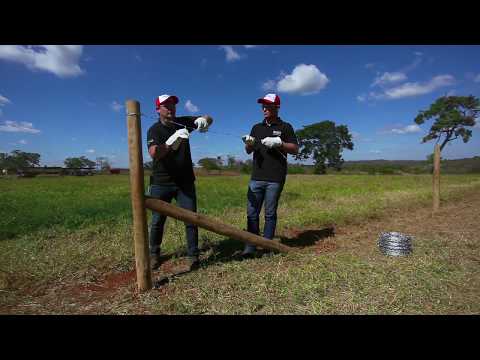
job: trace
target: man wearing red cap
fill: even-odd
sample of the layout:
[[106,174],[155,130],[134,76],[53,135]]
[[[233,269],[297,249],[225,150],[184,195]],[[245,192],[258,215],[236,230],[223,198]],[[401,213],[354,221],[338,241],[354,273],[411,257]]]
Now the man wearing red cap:
[[[263,121],[253,126],[250,135],[242,136],[247,154],[253,153],[253,170],[248,190],[247,215],[247,231],[259,235],[259,217],[263,203],[265,202],[265,220],[263,237],[273,239],[276,227],[278,202],[286,179],[287,171],[287,154],[297,154],[299,148],[293,127],[278,116],[280,105],[280,97],[275,94],[268,94],[256,101],[261,104],[264,117]],[[242,254],[244,258],[253,256],[256,250],[255,246],[247,244]]]
[[[197,208],[196,191],[194,183],[195,179],[192,163],[190,147],[188,139],[191,131],[197,129],[201,132],[206,132],[213,120],[210,116],[188,116],[176,117],[176,105],[179,101],[177,97],[165,94],[158,97],[155,102],[159,120],[148,129],[147,138],[148,151],[153,160],[152,174],[150,178],[150,195],[170,203],[174,197],[180,207],[196,212]],[[166,216],[156,212],[152,212],[153,214],[149,238],[152,269],[157,269],[161,262],[160,253]],[[198,228],[191,224],[186,224],[187,254],[189,258],[189,268],[192,270],[199,267]]]

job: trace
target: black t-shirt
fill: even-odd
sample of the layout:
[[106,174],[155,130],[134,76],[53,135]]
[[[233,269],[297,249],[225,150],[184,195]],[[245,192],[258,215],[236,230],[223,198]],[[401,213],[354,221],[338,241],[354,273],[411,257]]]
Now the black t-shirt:
[[275,137],[279,136],[283,142],[299,144],[293,128],[289,123],[285,122],[279,118],[276,123],[268,125],[265,120],[253,126],[250,135],[256,139],[254,146],[253,161],[253,170],[251,180],[258,180],[276,182],[285,182],[287,171],[287,153],[279,148],[268,149],[265,145],[261,144],[261,140],[267,137]]
[[[161,184],[182,184],[191,183],[195,181],[190,148],[189,141],[184,139],[177,150],[170,150],[163,159],[153,159],[153,165],[152,174],[150,178],[150,184],[160,185]],[[165,125],[159,120],[149,128],[147,135],[147,146],[158,145],[165,144],[168,138],[178,130],[185,127],[174,124]],[[187,131],[192,132],[196,127],[194,121],[199,117],[193,116],[177,117],[172,121],[187,126]]]

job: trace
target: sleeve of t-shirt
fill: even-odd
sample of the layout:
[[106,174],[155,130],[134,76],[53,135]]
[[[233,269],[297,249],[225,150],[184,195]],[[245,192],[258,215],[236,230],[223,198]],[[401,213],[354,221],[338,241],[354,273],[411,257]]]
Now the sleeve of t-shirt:
[[286,129],[284,136],[282,140],[287,143],[293,143],[297,145],[298,145],[298,140],[295,134],[295,132],[293,128],[290,124],[287,124]]
[[181,117],[177,117],[175,120],[176,123],[186,126],[188,131],[191,132],[195,130],[196,130],[196,124],[194,123],[195,121],[199,116],[183,116]]
[[253,126],[251,130],[250,135],[251,136],[255,138],[255,142],[253,147],[254,149],[254,151],[259,150],[259,149],[261,145],[261,139],[258,138],[257,131],[257,125]]
[[155,128],[153,127],[152,127],[148,130],[147,135],[147,147],[149,148],[154,145],[159,145],[163,143],[159,137],[159,135]]

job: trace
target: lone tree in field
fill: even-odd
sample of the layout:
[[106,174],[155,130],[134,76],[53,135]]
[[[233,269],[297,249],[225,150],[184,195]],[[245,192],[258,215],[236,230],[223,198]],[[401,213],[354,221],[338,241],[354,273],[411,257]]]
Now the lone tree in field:
[[95,167],[95,162],[90,160],[84,156],[79,157],[65,158],[64,163],[65,167],[70,168],[91,168]]
[[325,174],[327,167],[335,168],[338,172],[340,170],[344,161],[341,156],[344,148],[353,150],[354,145],[352,141],[352,136],[349,132],[347,126],[343,125],[336,126],[334,122],[328,120],[305,126],[304,128],[296,131],[296,135],[299,142],[300,152],[294,157],[298,160],[305,160],[312,156],[315,164],[314,173],[319,174]]
[[447,96],[441,97],[434,102],[427,111],[421,111],[414,120],[416,124],[421,125],[427,120],[433,119],[434,121],[428,134],[422,139],[422,143],[435,139],[437,139],[437,144],[441,141],[440,148],[441,152],[447,143],[461,137],[464,143],[467,143],[472,135],[472,131],[466,128],[475,126],[475,119],[480,109],[480,100],[472,95],[470,96]]

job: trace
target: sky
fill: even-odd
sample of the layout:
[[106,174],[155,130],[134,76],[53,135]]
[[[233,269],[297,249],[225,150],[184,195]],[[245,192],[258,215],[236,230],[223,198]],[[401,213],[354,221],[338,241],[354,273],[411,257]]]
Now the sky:
[[[258,99],[268,93],[277,93],[281,99],[280,117],[298,130],[307,125],[326,120],[334,121],[338,125],[346,125],[353,136],[354,149],[342,152],[344,160],[424,160],[433,150],[434,142],[420,143],[432,124],[431,120],[419,126],[413,122],[420,110],[426,110],[439,96],[450,95],[480,97],[480,46],[332,45],[90,45],[0,45],[0,152],[22,151],[41,153],[41,166],[62,166],[65,158],[85,156],[92,160],[106,156],[114,167],[128,167],[128,148],[125,103],[128,99],[138,100],[143,114],[141,121],[144,162],[150,160],[146,151],[146,132],[156,121],[154,101],[161,94],[178,95],[177,116],[209,114],[215,120],[207,133],[193,132],[190,137],[192,157],[195,164],[200,158],[232,155],[243,160],[250,158],[245,152],[241,136],[249,133],[252,126],[264,119]],[[465,144],[459,139],[446,146],[442,153],[443,158],[456,159],[480,155],[480,120],[473,130],[473,137]]]

